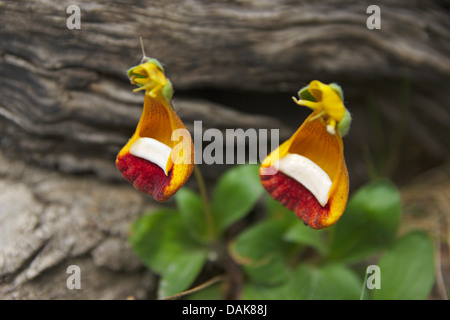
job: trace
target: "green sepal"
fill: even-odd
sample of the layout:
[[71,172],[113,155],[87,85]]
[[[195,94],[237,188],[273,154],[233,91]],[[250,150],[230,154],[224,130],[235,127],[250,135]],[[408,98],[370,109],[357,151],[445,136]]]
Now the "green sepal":
[[312,95],[309,91],[309,85],[308,85],[299,90],[298,94],[301,100],[305,100],[314,102],[318,102],[317,101]]
[[[143,78],[147,77],[143,75],[138,73],[133,73],[134,69],[143,64],[147,63],[151,63],[155,65],[164,73],[164,69],[162,65],[157,59],[146,57],[144,57],[139,65],[135,66],[132,67],[127,70],[127,74],[130,79],[133,75],[134,76],[138,78]],[[142,85],[137,85],[140,86]]]
[[[135,67],[130,68],[127,72],[128,77],[131,78],[133,76],[135,76],[137,78],[143,78],[147,77],[143,75],[138,73],[134,73],[133,70],[138,66],[133,66]],[[136,84],[136,86],[141,87],[142,85],[140,84]]]
[[[131,68],[127,70],[127,74],[130,79],[133,75],[137,78],[146,78],[146,76],[139,73],[134,73],[134,69],[143,64],[147,63],[151,63],[155,65],[164,73],[164,69],[162,65],[157,59],[146,57],[144,57],[139,65],[131,67]],[[174,93],[173,86],[171,82],[167,77],[166,79],[167,81],[161,92],[163,96],[169,104],[170,105]],[[137,83],[136,82],[136,86],[141,87],[144,85]]]
[[[350,112],[346,109],[345,108],[345,113],[343,118],[338,124],[337,128],[341,136],[343,137],[347,135],[349,131],[352,119]],[[314,102],[318,102],[317,101],[312,95],[309,90],[309,85],[308,85],[299,90],[298,94],[301,100],[305,100]],[[342,101],[344,100],[344,96],[342,88],[336,83],[330,83],[329,85],[340,97]]]
[[337,128],[342,138],[348,134],[350,127],[352,121],[352,117],[350,113],[347,109],[345,109],[344,118],[343,116],[342,120],[338,123]]
[[161,92],[163,96],[170,105],[170,103],[171,101],[173,96],[174,90],[173,91],[173,86],[171,82],[167,77],[166,79],[167,81],[165,86],[163,88]]
[[[343,118],[338,124],[337,128],[341,136],[343,137],[347,135],[349,131],[352,119],[350,112],[346,109],[345,110],[344,116]],[[342,88],[336,83],[330,83],[329,85],[340,97],[343,102],[344,100],[344,96]]]

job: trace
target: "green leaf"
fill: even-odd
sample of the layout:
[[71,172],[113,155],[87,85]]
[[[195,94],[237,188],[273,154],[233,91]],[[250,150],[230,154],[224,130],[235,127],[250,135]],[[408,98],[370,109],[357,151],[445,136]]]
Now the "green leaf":
[[207,241],[207,227],[203,204],[202,200],[200,196],[194,192],[186,188],[181,188],[175,195],[175,200],[179,211],[185,223],[187,228],[193,237],[201,241]]
[[173,257],[173,259],[162,274],[160,283],[158,289],[158,297],[163,298],[182,292],[190,286],[199,274],[203,266],[207,259],[207,253],[203,250],[196,251],[190,250]]
[[140,259],[153,271],[157,273],[161,276],[160,286],[158,290],[159,297],[166,297],[183,291],[189,287],[197,276],[206,260],[207,255],[207,251],[206,247],[199,246],[191,237],[179,212],[174,210],[160,209],[159,211],[144,215],[131,226],[130,235],[130,241],[133,248]]
[[270,285],[274,285],[283,283],[288,280],[288,269],[284,257],[280,254],[274,254],[267,257],[267,260],[260,264],[252,264],[243,266],[244,271],[250,276],[254,283],[258,283]]
[[299,222],[291,226],[286,232],[282,238],[286,241],[304,245],[309,246],[317,250],[320,254],[325,254],[328,250],[323,238],[324,232],[328,232],[325,230],[315,230],[306,226],[300,221]]
[[277,221],[285,221],[287,226],[286,231],[282,236],[284,241],[308,246],[315,248],[319,253],[323,254],[327,251],[327,247],[324,241],[323,236],[326,230],[315,230],[304,225],[304,223],[294,213],[283,206],[280,203],[269,196],[266,200],[266,206],[268,213],[268,218]]
[[224,285],[221,281],[221,283],[217,283],[207,287],[203,289],[188,295],[187,298],[189,300],[223,300],[223,295]]
[[230,252],[235,261],[241,264],[248,275],[256,282],[268,284],[275,284],[280,283],[286,280],[288,271],[284,257],[282,236],[286,228],[286,224],[282,221],[278,221],[266,220],[255,225],[249,228],[239,235],[234,244],[230,246]]
[[243,289],[243,299],[254,299],[261,300],[265,299],[278,300],[337,300],[358,299],[361,287],[361,282],[355,274],[351,270],[344,266],[339,264],[332,264],[320,268],[304,265],[300,265],[289,277],[289,282],[278,286],[271,286],[252,283],[246,284]]
[[131,226],[130,235],[130,241],[134,250],[141,260],[152,270],[158,273],[162,273],[171,261],[173,256],[183,252],[184,248],[181,244],[183,240],[184,231],[182,227],[178,222],[180,217],[177,211],[168,209],[161,209],[159,210],[142,216]]
[[242,299],[247,300],[289,300],[296,299],[289,296],[289,285],[285,284],[276,286],[271,286],[250,282],[252,283],[245,284],[242,291]]
[[291,277],[289,289],[289,296],[294,299],[309,300],[341,300],[358,299],[361,288],[361,282],[355,274],[349,269],[343,265],[339,264],[331,264],[320,268],[304,265],[300,265]]
[[[293,275],[293,280],[291,288],[296,287],[299,292],[304,297],[311,300],[342,300],[359,299],[361,287],[361,281],[351,270],[344,266],[339,264],[332,264],[319,269],[310,269],[308,274],[303,266],[298,269],[296,274]],[[306,282],[308,289],[300,287]]]
[[332,229],[333,235],[330,250],[329,258],[332,260],[356,261],[365,258],[390,245],[394,239],[401,219],[401,198],[398,190],[391,182],[384,180],[372,182],[358,190],[349,201],[347,208],[343,215],[336,225]]
[[259,166],[255,165],[238,165],[229,170],[221,176],[215,188],[212,199],[211,206],[216,226],[219,231],[223,231],[229,226],[249,213],[257,202],[263,192],[258,173]]
[[434,284],[434,276],[433,243],[429,235],[423,232],[415,231],[407,234],[395,242],[391,249],[384,254],[379,261],[378,265],[380,269],[381,289],[372,289],[373,298],[387,300],[393,299],[398,300],[422,300],[427,298]]

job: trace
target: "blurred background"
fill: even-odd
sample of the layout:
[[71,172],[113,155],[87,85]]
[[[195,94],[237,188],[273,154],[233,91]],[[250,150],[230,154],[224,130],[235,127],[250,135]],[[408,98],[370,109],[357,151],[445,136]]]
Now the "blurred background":
[[[425,1],[316,1],[177,1],[79,1],[75,4],[80,8],[80,29],[68,29],[67,22],[73,12],[66,13],[71,1],[0,1],[0,299],[124,299],[130,296],[145,298],[155,288],[154,276],[143,267],[130,248],[127,239],[128,225],[144,212],[162,205],[139,193],[123,180],[115,167],[115,156],[133,133],[142,109],[143,94],[133,93],[125,71],[140,62],[142,55],[138,36],[143,36],[146,54],[161,61],[175,88],[174,105],[184,123],[192,130],[194,121],[203,121],[203,129],[279,129],[281,142],[290,137],[310,112],[294,104],[291,97],[312,80],[339,83],[344,91],[346,106],[353,115],[352,129],[343,142],[352,192],[373,177],[388,177],[400,187],[405,208],[402,229],[418,227],[431,231],[440,245],[444,281],[449,284],[450,184],[449,180],[450,120],[450,2],[442,0]],[[86,290],[66,290],[66,268],[74,264],[81,266]],[[211,183],[230,166],[224,165],[200,165],[206,180]],[[374,4],[380,7],[381,29],[369,29],[367,8]],[[191,178],[187,187],[196,187]]]

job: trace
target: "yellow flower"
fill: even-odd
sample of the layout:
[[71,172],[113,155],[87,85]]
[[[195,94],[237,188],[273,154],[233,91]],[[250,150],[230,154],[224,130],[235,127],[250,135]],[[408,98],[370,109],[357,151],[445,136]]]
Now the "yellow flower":
[[349,180],[343,150],[342,134],[347,132],[350,124],[351,118],[342,101],[342,92],[338,86],[334,84],[327,85],[317,81],[312,81],[309,86],[300,91],[301,100],[293,99],[297,104],[311,108],[313,112],[303,123],[290,139],[283,143],[266,158],[261,165],[260,172],[260,177],[262,184],[272,197],[291,210],[306,224],[315,229],[321,229],[332,225],[340,218],[345,209],[348,197],[349,187]]
[[139,87],[133,91],[145,90],[145,94],[143,111],[135,132],[128,142],[117,155],[116,162],[117,167],[127,181],[131,183],[140,191],[153,196],[157,201],[164,201],[170,198],[177,190],[183,186],[190,176],[194,167],[194,156],[192,139],[187,129],[174,110],[171,102],[173,91],[170,81],[165,77],[163,68],[159,62],[155,59],[145,57],[139,65],[129,69],[128,74],[131,82]]

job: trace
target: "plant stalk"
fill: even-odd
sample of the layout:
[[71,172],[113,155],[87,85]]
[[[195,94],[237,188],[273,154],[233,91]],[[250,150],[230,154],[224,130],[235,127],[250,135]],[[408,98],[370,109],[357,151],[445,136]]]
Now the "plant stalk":
[[202,199],[207,227],[208,235],[210,239],[213,239],[215,234],[214,225],[213,219],[210,207],[207,193],[206,189],[206,185],[202,174],[199,167],[196,164],[194,167],[194,172],[200,193]]
[[360,300],[364,300],[365,296],[365,289],[367,285],[368,274],[367,269],[365,274],[363,283],[360,296]]
[[198,286],[188,290],[182,292],[159,300],[170,300],[177,299],[186,295],[194,293],[212,285],[220,281],[224,280],[224,275],[220,275],[213,278]]

